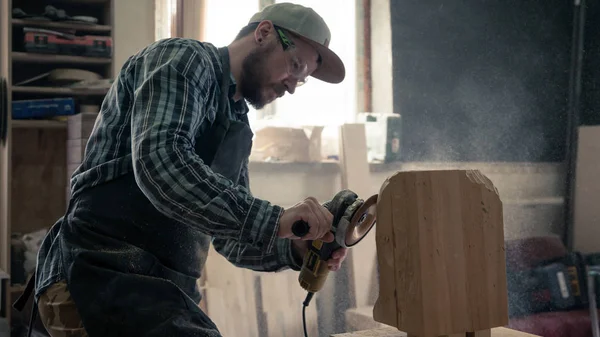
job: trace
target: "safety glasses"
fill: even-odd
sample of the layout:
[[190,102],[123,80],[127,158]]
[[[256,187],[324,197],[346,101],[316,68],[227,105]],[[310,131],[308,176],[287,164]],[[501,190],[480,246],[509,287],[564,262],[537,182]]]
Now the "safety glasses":
[[298,57],[296,47],[292,40],[288,38],[281,28],[275,27],[277,34],[282,45],[283,49],[289,56],[289,58],[286,58],[287,66],[287,70],[288,74],[295,78],[297,82],[296,86],[298,87],[306,83],[308,79],[308,67],[306,62],[302,62]]

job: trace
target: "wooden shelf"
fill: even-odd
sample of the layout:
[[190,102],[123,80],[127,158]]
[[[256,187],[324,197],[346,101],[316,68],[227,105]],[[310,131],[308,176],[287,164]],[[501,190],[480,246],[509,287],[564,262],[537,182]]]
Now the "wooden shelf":
[[113,59],[109,58],[91,57],[66,55],[33,53],[16,52],[12,52],[12,59],[14,62],[31,63],[55,63],[78,64],[88,64],[107,65],[111,63]]
[[34,128],[47,129],[63,129],[67,127],[67,123],[65,121],[51,120],[12,120],[11,124],[13,129],[18,128],[23,128],[30,129]]
[[12,93],[34,94],[45,95],[65,95],[81,97],[88,96],[102,96],[106,95],[109,89],[107,88],[76,88],[54,87],[46,87],[24,86],[12,86]]
[[111,32],[112,27],[107,25],[95,25],[82,23],[70,22],[58,22],[52,21],[34,20],[12,19],[12,23],[14,26],[25,27],[25,26],[32,27],[37,27],[51,29],[70,29],[79,31],[94,32]]

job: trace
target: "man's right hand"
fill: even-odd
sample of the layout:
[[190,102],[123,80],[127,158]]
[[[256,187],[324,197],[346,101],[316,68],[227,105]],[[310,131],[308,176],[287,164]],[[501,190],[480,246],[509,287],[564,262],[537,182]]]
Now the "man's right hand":
[[308,197],[303,201],[284,211],[279,220],[279,228],[278,235],[280,238],[299,239],[299,238],[292,233],[292,227],[295,222],[301,220],[307,222],[310,228],[309,233],[305,236],[300,239],[304,240],[321,240],[325,242],[330,242],[334,240],[334,236],[331,231],[333,218],[333,215],[313,197]]

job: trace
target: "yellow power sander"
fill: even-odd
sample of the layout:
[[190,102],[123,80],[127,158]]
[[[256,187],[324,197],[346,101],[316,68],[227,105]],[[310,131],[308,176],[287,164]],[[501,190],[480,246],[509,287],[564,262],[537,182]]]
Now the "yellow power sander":
[[[335,239],[329,243],[318,240],[312,241],[303,259],[303,264],[299,276],[300,286],[308,292],[303,304],[302,317],[305,337],[307,337],[305,310],[315,293],[322,289],[329,272],[328,266],[326,261],[330,259],[334,251],[342,247],[349,248],[354,246],[367,235],[376,222],[377,193],[366,200],[361,199],[353,192],[346,189],[336,194],[332,200],[322,205],[333,215],[332,229]],[[293,234],[300,238],[308,234],[310,226],[306,221],[298,221],[293,224],[292,230]]]

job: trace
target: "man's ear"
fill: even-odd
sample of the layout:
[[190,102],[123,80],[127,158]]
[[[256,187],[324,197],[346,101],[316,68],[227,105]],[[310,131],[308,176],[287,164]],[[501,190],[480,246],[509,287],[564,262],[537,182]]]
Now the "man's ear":
[[262,44],[263,43],[270,38],[274,32],[274,27],[271,21],[267,20],[260,22],[254,33],[255,40],[258,44]]

